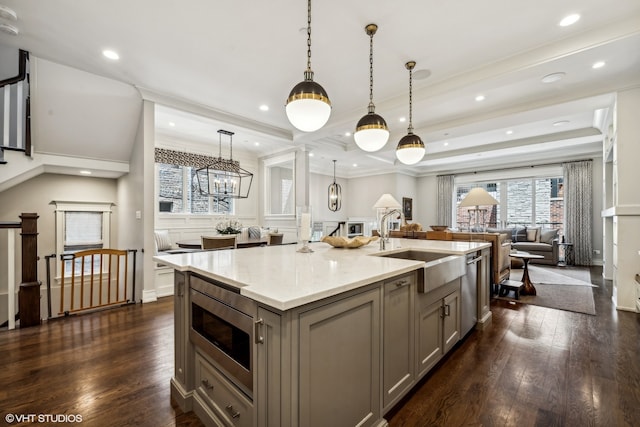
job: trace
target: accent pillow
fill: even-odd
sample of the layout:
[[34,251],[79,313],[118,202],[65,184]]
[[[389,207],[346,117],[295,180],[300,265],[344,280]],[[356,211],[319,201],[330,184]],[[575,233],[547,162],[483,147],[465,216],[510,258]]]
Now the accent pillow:
[[539,242],[540,240],[540,232],[541,228],[539,227],[533,227],[529,228],[530,227],[526,228],[527,241],[532,242]]
[[549,229],[545,230],[541,230],[540,237],[540,241],[541,243],[552,244],[555,239],[557,238],[559,230],[557,229]]
[[516,228],[513,230],[512,241],[517,242],[523,242],[527,241],[527,237],[526,228]]
[[156,230],[155,233],[155,239],[157,250],[160,251],[171,250],[171,241],[168,230]]
[[249,238],[256,239],[260,239],[261,237],[261,231],[260,227],[254,226],[252,226],[248,228],[248,234]]

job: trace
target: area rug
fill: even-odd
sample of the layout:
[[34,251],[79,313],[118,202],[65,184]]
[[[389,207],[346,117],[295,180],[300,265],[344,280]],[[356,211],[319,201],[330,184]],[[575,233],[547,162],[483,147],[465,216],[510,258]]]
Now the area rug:
[[[529,265],[529,276],[537,291],[537,296],[521,295],[519,301],[509,296],[495,298],[529,304],[592,315],[596,314],[592,290],[594,286],[589,282],[590,278],[589,270],[585,268],[574,268],[566,269]],[[521,281],[523,269],[512,269],[510,279]]]

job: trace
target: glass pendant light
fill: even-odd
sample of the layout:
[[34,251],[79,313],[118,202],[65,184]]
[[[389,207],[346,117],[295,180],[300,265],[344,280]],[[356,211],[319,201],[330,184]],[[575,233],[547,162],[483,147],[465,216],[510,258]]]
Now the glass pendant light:
[[334,166],[333,183],[329,185],[328,190],[328,210],[335,212],[341,209],[341,186],[336,183],[336,177],[335,172],[336,164],[336,160],[333,160]]
[[405,66],[409,71],[409,122],[408,133],[400,140],[396,149],[396,156],[401,163],[411,165],[418,163],[423,157],[425,153],[425,145],[419,136],[413,133],[412,118],[412,71],[416,64],[416,61],[410,61],[405,64]]
[[379,115],[375,113],[375,106],[373,102],[373,37],[378,28],[376,24],[370,24],[365,27],[365,31],[370,37],[370,53],[369,57],[370,71],[370,101],[368,107],[368,113],[360,119],[356,126],[356,130],[354,134],[354,139],[359,148],[368,152],[373,152],[382,148],[386,143],[389,137],[389,131],[385,120]]
[[325,90],[317,83],[313,81],[313,72],[311,69],[311,0],[308,0],[307,50],[307,68],[304,74],[304,80],[293,87],[286,102],[286,113],[289,120],[293,126],[302,131],[307,132],[312,132],[317,130],[324,126],[328,120],[331,112],[331,103]]

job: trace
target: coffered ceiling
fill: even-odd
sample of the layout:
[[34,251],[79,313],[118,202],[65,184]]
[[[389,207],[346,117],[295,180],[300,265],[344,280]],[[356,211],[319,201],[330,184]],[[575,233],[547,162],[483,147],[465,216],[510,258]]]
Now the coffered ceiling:
[[[600,123],[614,99],[612,92],[640,85],[640,2],[636,0],[540,0],[536,1],[472,0],[442,1],[325,0],[312,3],[312,66],[316,81],[326,89],[332,102],[332,114],[327,126],[309,135],[293,129],[285,117],[284,102],[291,88],[302,79],[306,63],[306,2],[290,0],[216,2],[208,0],[174,1],[163,0],[109,1],[87,0],[0,0],[17,13],[17,21],[1,20],[19,29],[17,36],[0,33],[0,43],[25,49],[38,57],[133,85],[146,97],[165,105],[156,113],[157,134],[166,139],[186,138],[208,144],[217,141],[216,129],[223,128],[236,132],[234,146],[266,155],[303,144],[313,153],[312,169],[330,173],[333,159],[338,159],[338,175],[356,176],[397,170],[418,175],[494,168],[498,165],[540,163],[597,155],[601,149]],[[376,110],[388,123],[392,134],[385,148],[375,154],[358,150],[351,135],[359,118],[366,113],[369,91],[369,39],[363,28],[372,21],[380,27],[374,39],[374,99]],[[413,126],[428,148],[422,163],[409,167],[396,163],[394,151],[398,141],[406,132],[408,111],[408,72],[403,65],[409,60],[417,61],[413,90]],[[562,28],[558,21],[571,13],[581,14],[579,22]],[[121,59],[112,62],[101,55],[105,48],[117,51]],[[561,80],[543,84],[543,76],[563,72]],[[606,64],[599,68],[591,68],[599,60]],[[484,101],[475,101],[477,95],[484,95]]]

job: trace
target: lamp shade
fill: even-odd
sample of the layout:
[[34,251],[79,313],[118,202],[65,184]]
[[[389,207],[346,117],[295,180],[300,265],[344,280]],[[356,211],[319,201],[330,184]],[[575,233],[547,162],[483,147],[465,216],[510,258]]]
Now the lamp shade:
[[373,207],[374,209],[381,208],[401,208],[401,205],[391,194],[385,193],[378,200],[374,205]]
[[370,112],[362,117],[357,124],[356,130],[354,134],[354,139],[359,148],[363,150],[363,151],[372,152],[379,150],[385,145],[389,137],[389,131],[385,120],[379,115],[373,112]]
[[396,151],[396,156],[401,163],[408,165],[412,165],[417,163],[423,159],[426,150],[424,143],[418,135],[413,134],[410,130],[409,133],[402,138],[399,142]]
[[462,207],[480,206],[497,205],[500,203],[483,188],[477,187],[471,190],[465,197],[461,202],[459,206]]
[[316,131],[325,125],[329,118],[331,113],[331,104],[327,94],[320,84],[313,81],[311,72],[305,72],[305,80],[297,84],[291,91],[287,100],[286,107],[286,113],[291,124],[301,131],[308,132]]

